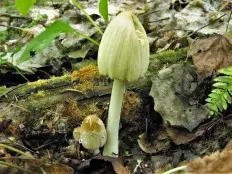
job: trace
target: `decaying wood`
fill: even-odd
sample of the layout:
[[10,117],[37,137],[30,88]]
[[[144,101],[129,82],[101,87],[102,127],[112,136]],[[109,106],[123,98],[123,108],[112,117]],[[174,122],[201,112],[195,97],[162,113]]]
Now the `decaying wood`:
[[[89,65],[78,71],[74,71],[71,75],[67,75],[60,77],[56,77],[46,80],[40,80],[9,88],[4,89],[0,96],[0,101],[1,119],[10,119],[17,125],[24,124],[28,129],[33,130],[45,125],[51,128],[51,124],[57,126],[60,121],[64,121],[68,128],[68,131],[72,131],[74,127],[79,126],[84,117],[92,114],[96,114],[106,120],[112,85],[112,80],[99,75],[97,67],[93,65]],[[141,91],[145,91],[147,97],[148,96],[151,85],[150,79],[152,75],[165,65],[165,60],[162,60],[161,63],[157,64],[157,59],[153,57],[151,60],[150,66],[146,78],[141,79],[132,84],[128,85],[129,90],[125,93],[122,111],[122,121],[131,122],[138,116],[139,109],[147,106],[142,106],[143,97],[140,96]],[[182,60],[186,59],[184,55]],[[152,66],[155,64],[160,66]],[[163,59],[169,55],[167,54]]]

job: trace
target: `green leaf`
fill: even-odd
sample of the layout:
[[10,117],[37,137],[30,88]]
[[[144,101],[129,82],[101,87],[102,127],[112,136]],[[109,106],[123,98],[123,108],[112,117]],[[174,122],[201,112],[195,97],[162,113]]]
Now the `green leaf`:
[[36,1],[37,0],[15,0],[15,4],[16,8],[22,15],[26,15],[30,9]]
[[49,26],[46,30],[41,33],[36,37],[33,39],[26,45],[24,50],[17,61],[17,64],[21,63],[32,58],[30,54],[32,52],[34,53],[39,52],[41,51],[51,43],[53,39],[61,33],[71,33],[75,31],[69,24],[64,21],[60,20],[57,20]]
[[217,88],[226,89],[228,88],[228,84],[226,83],[220,82],[216,82],[218,83],[214,83],[213,86]]
[[220,76],[216,78],[213,80],[215,81],[227,83],[232,83],[232,76]]
[[212,98],[207,98],[205,101],[209,103],[212,102]]
[[0,65],[6,63],[7,61],[8,60],[4,59],[4,55],[5,57],[7,53],[3,53],[5,54],[0,55]]
[[228,68],[224,68],[218,71],[218,72],[222,73],[226,75],[232,76],[232,67],[226,67]]
[[213,111],[209,111],[209,115],[211,115],[211,116],[215,114]]
[[213,99],[218,99],[219,98],[218,94],[211,92],[213,93],[211,93],[207,96]]
[[210,110],[216,113],[218,112],[218,109],[216,104],[208,103],[207,105]]
[[18,64],[28,60],[32,58],[31,53],[37,53],[41,51],[51,43],[55,37],[56,37],[61,33],[73,33],[76,35],[81,36],[87,39],[93,43],[94,44],[99,46],[99,43],[88,36],[82,33],[77,30],[73,29],[68,23],[62,20],[58,20],[53,23],[44,31],[37,36],[28,43],[27,43],[25,47],[23,47],[24,49],[17,61],[16,60],[17,64]]
[[231,97],[228,92],[225,92],[224,96],[223,94],[224,99],[228,102],[227,103],[231,104],[232,100],[231,102]]
[[221,101],[223,109],[224,110],[228,109],[227,108],[227,102],[224,97],[225,96],[222,96]]
[[99,3],[99,12],[102,16],[107,24],[108,22],[108,0],[100,0]]

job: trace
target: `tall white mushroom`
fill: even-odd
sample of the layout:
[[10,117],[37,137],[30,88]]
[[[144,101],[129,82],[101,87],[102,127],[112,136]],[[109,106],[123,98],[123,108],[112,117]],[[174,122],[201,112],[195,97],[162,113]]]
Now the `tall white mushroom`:
[[126,11],[121,13],[113,19],[107,27],[104,33],[99,47],[98,54],[98,65],[100,74],[107,75],[114,80],[109,110],[107,126],[107,141],[104,147],[103,155],[108,156],[118,156],[118,142],[119,126],[121,109],[122,105],[123,95],[125,91],[125,85],[126,81],[130,82],[134,81],[143,76],[147,70],[149,62],[149,44],[147,36],[145,31],[142,25],[138,19],[131,11]]

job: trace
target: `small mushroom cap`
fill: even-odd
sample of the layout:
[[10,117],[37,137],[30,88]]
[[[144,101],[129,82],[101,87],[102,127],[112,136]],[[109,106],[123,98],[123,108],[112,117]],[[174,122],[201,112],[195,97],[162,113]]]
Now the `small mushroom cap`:
[[81,129],[80,127],[76,127],[75,129],[74,127],[73,133],[73,137],[75,141],[79,141],[80,137],[80,133]]
[[99,148],[103,146],[106,142],[107,138],[107,135],[106,130],[104,124],[101,120],[97,115],[91,115],[89,116],[88,116],[83,120],[80,131],[80,141],[85,148],[88,149],[94,150]]
[[147,70],[149,62],[149,42],[145,31],[142,25],[138,19],[131,11],[126,11],[121,13],[112,20],[107,27],[104,33],[99,47],[98,54],[98,65],[100,74],[104,75],[108,75],[111,79],[118,79],[122,80],[133,81],[144,75]]

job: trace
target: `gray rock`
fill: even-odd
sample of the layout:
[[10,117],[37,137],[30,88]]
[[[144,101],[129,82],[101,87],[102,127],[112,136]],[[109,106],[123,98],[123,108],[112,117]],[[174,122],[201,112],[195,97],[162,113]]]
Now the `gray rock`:
[[207,117],[207,112],[206,108],[197,101],[197,99],[192,97],[194,95],[197,88],[196,75],[196,71],[192,66],[185,64],[175,64],[170,67],[159,72],[158,76],[153,79],[150,94],[153,98],[155,104],[154,109],[160,114],[164,121],[169,122],[172,126],[176,126],[183,127],[191,131],[198,126],[201,122],[203,120]]

